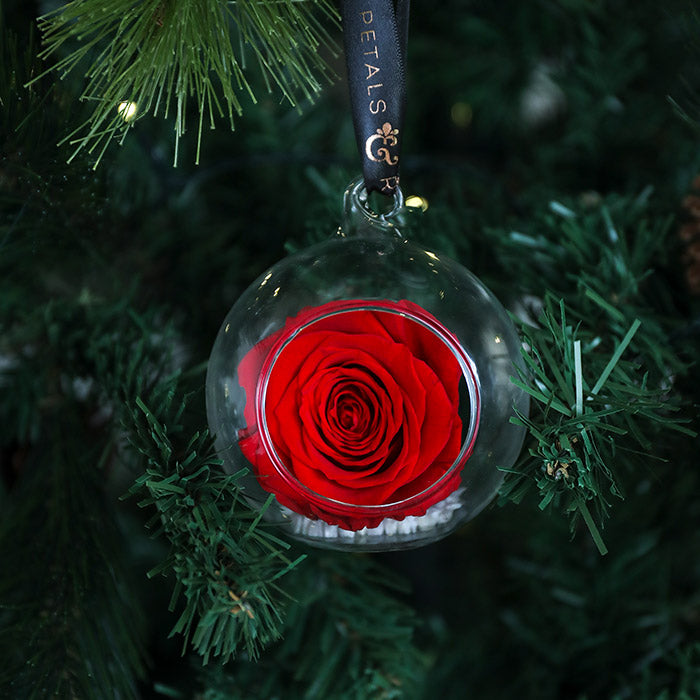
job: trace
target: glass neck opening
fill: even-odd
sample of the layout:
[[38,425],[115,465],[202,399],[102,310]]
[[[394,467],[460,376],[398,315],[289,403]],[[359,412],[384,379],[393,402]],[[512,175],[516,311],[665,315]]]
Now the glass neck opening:
[[370,197],[365,186],[363,178],[359,177],[350,184],[344,194],[344,209],[343,222],[338,232],[341,237],[372,234],[388,234],[403,240],[403,236],[399,228],[402,223],[404,208],[404,199],[401,189],[397,186],[391,201],[391,205],[386,212],[378,212],[373,210],[370,203]]

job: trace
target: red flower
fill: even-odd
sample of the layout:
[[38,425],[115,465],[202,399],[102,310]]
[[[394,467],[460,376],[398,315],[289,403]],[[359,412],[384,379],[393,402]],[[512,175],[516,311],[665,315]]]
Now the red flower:
[[386,517],[401,519],[409,515],[423,515],[428,507],[444,499],[459,486],[461,466],[471,450],[471,443],[456,465],[462,449],[463,428],[459,413],[459,385],[464,371],[451,347],[460,353],[459,344],[434,317],[410,301],[388,302],[355,300],[335,302],[304,309],[280,330],[251,348],[238,367],[239,382],[246,392],[245,420],[248,426],[240,432],[239,444],[263,488],[274,494],[280,503],[298,513],[352,530],[376,526]]

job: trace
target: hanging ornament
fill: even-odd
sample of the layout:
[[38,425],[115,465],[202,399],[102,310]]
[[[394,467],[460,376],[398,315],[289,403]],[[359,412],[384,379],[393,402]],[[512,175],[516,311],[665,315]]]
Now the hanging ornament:
[[[457,262],[408,242],[400,232],[404,204],[399,182],[398,167],[403,105],[403,59],[406,16],[389,0],[349,1],[344,6],[344,27],[353,116],[365,175],[346,189],[343,224],[331,239],[287,258],[264,273],[242,294],[223,322],[211,355],[207,377],[207,409],[210,426],[228,470],[250,470],[243,489],[248,500],[261,506],[274,496],[264,514],[292,537],[327,548],[377,550],[408,548],[438,540],[481,511],[492,499],[522,446],[524,428],[509,421],[515,412],[528,413],[528,396],[509,381],[519,360],[520,340],[504,309],[479,280]],[[369,192],[380,191],[391,197],[391,210],[382,215],[369,206]]]

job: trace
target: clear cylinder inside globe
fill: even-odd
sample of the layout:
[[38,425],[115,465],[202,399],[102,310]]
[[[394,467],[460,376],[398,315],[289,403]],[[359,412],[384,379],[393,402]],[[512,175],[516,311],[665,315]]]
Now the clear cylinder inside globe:
[[271,494],[275,495],[264,517],[277,523],[291,537],[327,548],[373,550],[410,548],[438,540],[480,512],[492,500],[503,480],[502,468],[512,466],[522,446],[524,429],[510,421],[515,412],[528,413],[528,396],[510,381],[520,357],[518,336],[503,307],[476,277],[456,262],[412,244],[382,226],[361,225],[348,236],[343,234],[284,259],[260,276],[240,297],[224,320],[210,357],[206,390],[208,420],[221,458],[229,471],[250,470],[242,483],[247,499],[261,508]]

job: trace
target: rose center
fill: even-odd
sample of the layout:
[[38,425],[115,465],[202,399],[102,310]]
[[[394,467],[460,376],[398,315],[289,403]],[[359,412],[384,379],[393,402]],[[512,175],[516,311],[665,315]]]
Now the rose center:
[[336,387],[330,398],[329,415],[331,425],[341,432],[347,434],[363,435],[374,421],[375,412],[372,406],[372,402],[368,401],[362,388],[357,386],[350,387],[349,386]]
[[357,400],[352,397],[348,397],[341,402],[337,408],[338,421],[341,427],[348,431],[356,431],[362,421],[363,415],[363,408]]

